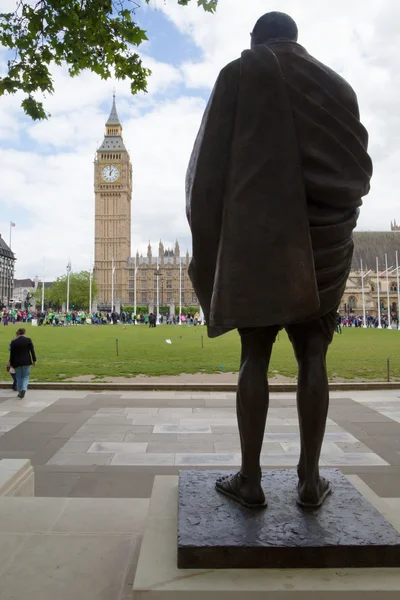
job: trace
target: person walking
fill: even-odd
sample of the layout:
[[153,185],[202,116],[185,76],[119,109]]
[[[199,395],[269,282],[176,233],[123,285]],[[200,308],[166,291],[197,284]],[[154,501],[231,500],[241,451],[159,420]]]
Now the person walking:
[[34,347],[31,339],[25,336],[26,330],[23,328],[19,328],[16,333],[16,338],[10,343],[10,355],[9,364],[15,371],[18,395],[19,398],[24,398],[28,386],[30,374],[30,367],[36,365],[36,357]]

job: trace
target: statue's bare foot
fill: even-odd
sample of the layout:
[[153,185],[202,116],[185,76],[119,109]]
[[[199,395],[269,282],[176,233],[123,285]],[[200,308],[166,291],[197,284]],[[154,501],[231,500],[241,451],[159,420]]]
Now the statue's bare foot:
[[221,493],[247,508],[267,508],[267,502],[260,482],[252,482],[247,478],[242,476],[240,472],[234,475],[228,475],[217,480],[216,485],[217,491]]
[[300,507],[315,509],[321,507],[328,495],[332,493],[332,488],[329,481],[320,476],[318,482],[312,484],[305,482],[299,482],[298,487],[298,494],[297,503]]

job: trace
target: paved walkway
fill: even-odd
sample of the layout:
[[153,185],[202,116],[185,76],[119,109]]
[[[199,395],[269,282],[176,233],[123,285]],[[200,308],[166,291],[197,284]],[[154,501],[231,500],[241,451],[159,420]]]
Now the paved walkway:
[[[59,497],[150,498],[155,475],[175,474],[182,468],[235,468],[240,463],[240,448],[236,422],[234,393],[141,392],[108,393],[29,391],[24,400],[18,400],[14,393],[2,390],[0,394],[0,458],[30,458],[35,468],[36,496]],[[346,473],[359,475],[381,498],[400,497],[400,391],[372,392],[332,393],[327,432],[322,454],[322,465],[338,467]],[[262,461],[265,467],[292,467],[297,464],[299,449],[299,436],[294,394],[273,394],[264,443]]]

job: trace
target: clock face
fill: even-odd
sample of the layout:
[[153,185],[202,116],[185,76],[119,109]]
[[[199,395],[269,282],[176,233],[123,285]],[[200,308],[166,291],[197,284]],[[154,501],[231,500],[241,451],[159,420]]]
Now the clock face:
[[114,165],[106,165],[102,170],[102,177],[104,181],[111,183],[116,181],[119,177],[120,173],[118,167]]

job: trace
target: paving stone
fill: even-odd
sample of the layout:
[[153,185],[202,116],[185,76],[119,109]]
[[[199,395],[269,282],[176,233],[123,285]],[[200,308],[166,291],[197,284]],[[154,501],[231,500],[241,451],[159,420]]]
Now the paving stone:
[[63,472],[63,473],[48,471],[50,470],[42,471],[38,471],[36,468],[35,473],[35,497],[56,497],[65,498],[70,496],[73,489],[81,478],[82,474],[78,473]]
[[[162,433],[158,434],[152,433],[128,433],[124,438],[123,442],[164,442],[169,443],[178,442],[178,434],[168,434]],[[209,436],[207,436],[207,441],[209,441]],[[192,437],[196,437],[193,434]]]
[[153,433],[187,433],[200,434],[211,433],[211,429],[210,425],[205,425],[191,424],[187,425],[177,424],[159,424],[154,426]]
[[83,499],[74,498],[68,500],[62,513],[52,528],[53,533],[78,533],[143,534],[149,505],[148,499],[119,499],[113,498],[103,499],[99,498],[91,499],[87,498]]
[[[66,495],[71,497],[112,498],[150,498],[154,482],[154,474],[146,472],[126,472],[126,466],[124,472],[115,472],[121,467],[111,466],[112,472],[80,473],[75,485],[69,491]],[[78,474],[56,474],[59,475],[72,475],[76,476]]]
[[44,534],[39,536],[33,536],[27,540],[18,555],[6,569],[2,575],[2,581],[0,595],[1,600],[29,598],[31,600],[45,600],[49,599],[66,600],[73,598],[83,598],[87,600],[119,600],[124,584],[132,545],[132,537],[120,535],[68,535]]
[[213,442],[211,440],[207,443],[197,442],[184,441],[172,443],[166,442],[167,443],[159,442],[150,442],[147,447],[147,453],[184,453],[188,452],[201,453],[211,453],[215,451]]
[[111,431],[107,432],[86,432],[79,432],[74,435],[70,438],[70,441],[75,442],[82,442],[91,441],[92,443],[96,441],[122,442],[126,434]]
[[359,473],[359,476],[379,497],[396,498],[400,497],[400,473],[396,477],[392,474],[385,474],[378,472],[371,474],[363,473]]
[[[0,533],[21,533],[25,534],[37,532],[49,532],[66,506],[67,501],[53,498],[46,498],[41,500],[41,502],[32,502],[32,498],[28,497],[0,497]],[[2,584],[0,587],[4,589]]]
[[206,466],[230,465],[235,466],[239,466],[241,462],[241,458],[240,453],[203,453],[199,454],[193,453],[177,453],[175,456],[175,465],[180,466],[195,466],[199,465]]
[[90,453],[145,453],[148,447],[148,443],[144,442],[127,442],[94,442],[90,447],[88,451]]
[[114,455],[113,453],[103,454],[84,453],[84,454],[65,452],[60,451],[56,454],[48,461],[47,465],[103,465],[110,464],[111,460]]
[[166,453],[160,454],[150,454],[146,453],[140,454],[116,453],[114,457],[111,462],[112,465],[151,465],[155,466],[162,465],[174,465],[174,461],[175,455]]
[[0,533],[0,573],[13,558],[27,538],[27,535],[16,535]]

